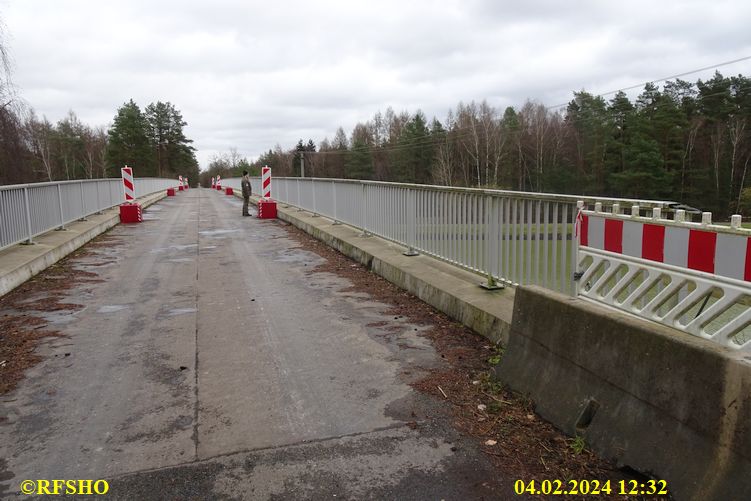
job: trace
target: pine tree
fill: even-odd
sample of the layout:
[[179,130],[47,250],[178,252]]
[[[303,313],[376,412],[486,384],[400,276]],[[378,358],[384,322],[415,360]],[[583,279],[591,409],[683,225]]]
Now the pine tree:
[[107,163],[113,176],[119,176],[121,168],[126,164],[134,169],[135,175],[143,177],[156,175],[154,156],[149,139],[149,129],[146,119],[137,104],[132,99],[118,109],[112,126],[108,131],[108,144],[106,154]]

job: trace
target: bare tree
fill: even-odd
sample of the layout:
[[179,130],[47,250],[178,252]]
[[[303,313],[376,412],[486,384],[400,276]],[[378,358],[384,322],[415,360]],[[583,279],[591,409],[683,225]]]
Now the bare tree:
[[728,134],[731,145],[731,159],[730,166],[729,189],[730,198],[734,196],[735,174],[736,162],[740,146],[745,138],[746,118],[742,116],[734,115],[729,120]]
[[31,150],[34,155],[38,160],[41,167],[41,172],[48,181],[52,181],[54,177],[53,152],[53,146],[55,133],[54,128],[47,118],[43,117],[41,121],[37,119],[35,113],[31,110],[25,124],[27,138],[29,139]]

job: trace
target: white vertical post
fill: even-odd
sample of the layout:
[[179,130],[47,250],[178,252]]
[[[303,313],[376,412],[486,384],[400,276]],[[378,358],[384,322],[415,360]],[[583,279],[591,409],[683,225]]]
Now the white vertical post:
[[310,183],[311,183],[312,187],[313,207],[312,217],[317,217],[318,215],[317,211],[316,194],[316,183],[315,179],[311,179]]
[[360,219],[363,232],[362,232],[361,236],[366,237],[371,236],[367,229],[367,208],[368,210],[367,197],[368,195],[366,185],[365,183],[361,183],[362,188],[361,207],[361,215]]
[[60,225],[58,229],[59,230],[64,230],[65,228],[65,222],[63,208],[62,199],[61,186],[58,182],[57,187],[58,198],[60,217]]
[[300,184],[300,178],[296,178],[297,192],[297,203],[298,211],[302,211],[303,209],[301,198]]
[[82,216],[79,221],[87,221],[86,216],[86,207],[84,194],[83,181],[81,181],[80,183],[79,181],[80,191],[80,197],[82,205]]
[[493,290],[503,288],[503,286],[497,282],[494,276],[494,266],[498,259],[498,241],[499,223],[495,218],[498,209],[498,200],[495,196],[485,195],[485,205],[484,252],[484,260],[483,267],[486,272],[487,278],[486,282],[481,283],[480,286],[488,290]]
[[100,195],[100,185],[99,181],[94,181],[94,186],[96,187],[97,199],[97,209],[96,213],[98,214],[102,214],[102,209]]
[[581,226],[581,219],[583,216],[581,212],[584,208],[584,201],[577,201],[577,211],[574,217],[574,229],[572,241],[572,248],[571,265],[573,284],[571,294],[574,297],[578,297],[580,284],[579,280],[581,276],[580,271],[578,268],[581,261],[580,256],[580,245],[582,229]]
[[337,183],[334,181],[332,181],[332,187],[333,209],[333,213],[334,219],[333,224],[336,225],[341,224],[338,218],[337,201]]
[[412,188],[407,188],[406,193],[406,218],[407,234],[406,238],[408,246],[408,250],[403,253],[406,256],[416,256],[420,254],[415,250],[416,234],[416,199],[415,192]]
[[28,192],[28,187],[23,188],[25,207],[25,213],[27,225],[28,239],[24,243],[29,245],[33,244],[31,219],[30,212],[30,208]]

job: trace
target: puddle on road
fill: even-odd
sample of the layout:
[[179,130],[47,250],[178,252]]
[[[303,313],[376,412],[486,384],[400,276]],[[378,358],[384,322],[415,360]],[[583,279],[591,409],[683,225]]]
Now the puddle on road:
[[67,324],[73,322],[77,319],[76,315],[81,312],[86,310],[88,308],[85,307],[80,310],[73,312],[63,310],[54,312],[39,312],[38,315],[50,324],[55,325],[62,325]]
[[209,230],[199,231],[199,234],[205,236],[210,236],[208,237],[214,236],[223,235],[240,231],[241,230],[235,229],[220,229],[216,230]]
[[169,317],[181,315],[183,314],[194,313],[198,311],[197,308],[177,308],[175,309],[169,310],[165,315]]
[[157,253],[169,251],[174,250],[178,251],[191,249],[197,247],[197,244],[187,244],[185,245],[174,245],[166,247],[152,249],[150,252],[153,253]]
[[107,305],[100,307],[97,311],[97,313],[112,313],[124,310],[129,308],[129,306],[127,305]]

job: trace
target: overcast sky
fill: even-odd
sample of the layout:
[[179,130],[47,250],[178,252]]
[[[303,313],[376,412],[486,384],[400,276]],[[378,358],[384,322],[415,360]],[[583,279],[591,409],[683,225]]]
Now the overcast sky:
[[[24,100],[53,122],[62,118],[70,108],[89,125],[110,125],[118,107],[132,97],[142,107],[158,100],[169,101],[182,111],[203,168],[212,154],[234,148],[251,159],[278,143],[289,149],[299,140],[331,138],[340,124],[349,133],[356,122],[369,120],[375,112],[391,106],[397,111],[419,109],[442,120],[457,102],[486,99],[495,107],[521,106],[527,98],[551,105],[567,102],[575,89],[599,93],[751,55],[751,3],[747,0],[513,1],[472,0],[450,1],[385,0],[377,1],[176,1],[0,0],[0,13],[14,62],[14,79]],[[751,60],[720,68],[722,74],[751,74]],[[683,78],[691,81],[712,76],[713,69]]]

